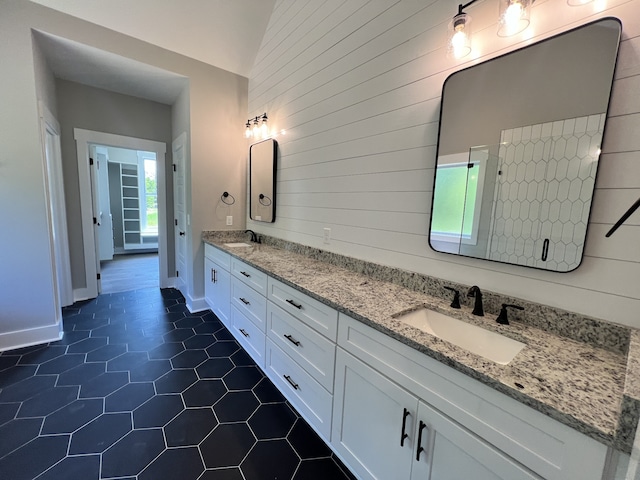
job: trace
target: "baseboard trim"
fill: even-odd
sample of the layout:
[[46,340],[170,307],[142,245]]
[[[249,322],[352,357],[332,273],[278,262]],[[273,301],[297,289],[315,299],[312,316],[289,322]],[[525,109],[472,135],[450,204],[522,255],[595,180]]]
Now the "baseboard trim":
[[193,299],[190,295],[186,299],[186,305],[190,313],[194,313],[209,309],[209,307],[204,298],[205,297],[201,297],[197,299]]
[[73,299],[74,303],[80,301],[82,301],[94,298],[91,294],[88,288],[81,288],[79,289],[74,289],[73,292]]
[[53,325],[5,333],[0,334],[0,351],[5,351],[51,342],[59,341],[63,337],[62,323],[59,322]]

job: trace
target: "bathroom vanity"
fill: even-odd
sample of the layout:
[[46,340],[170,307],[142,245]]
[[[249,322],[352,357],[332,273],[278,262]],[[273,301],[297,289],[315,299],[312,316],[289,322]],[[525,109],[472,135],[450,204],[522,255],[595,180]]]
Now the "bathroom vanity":
[[[329,255],[322,260],[323,252],[267,238],[267,244],[248,243],[240,247],[232,232],[204,232],[206,302],[277,387],[358,478],[437,479],[614,479],[616,451],[630,452],[637,424],[639,397],[632,392],[633,379],[627,377],[627,363],[637,349],[634,332],[628,331],[619,348],[569,339],[514,320],[510,325],[496,325],[493,311],[484,317],[471,316],[470,309],[452,310],[448,301],[373,275],[358,273],[348,258]],[[436,337],[402,320],[403,313],[426,305],[429,309],[525,344],[521,351],[503,365]],[[620,326],[612,326],[611,332],[620,335]],[[606,321],[596,327],[608,329]]]

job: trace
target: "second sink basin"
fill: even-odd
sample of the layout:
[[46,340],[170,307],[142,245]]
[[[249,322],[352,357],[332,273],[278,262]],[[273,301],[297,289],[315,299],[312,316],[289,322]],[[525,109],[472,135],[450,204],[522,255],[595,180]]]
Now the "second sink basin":
[[506,365],[524,348],[525,344],[491,331],[465,322],[426,308],[423,308],[398,316],[397,319],[409,325],[454,344],[466,350],[502,365]]

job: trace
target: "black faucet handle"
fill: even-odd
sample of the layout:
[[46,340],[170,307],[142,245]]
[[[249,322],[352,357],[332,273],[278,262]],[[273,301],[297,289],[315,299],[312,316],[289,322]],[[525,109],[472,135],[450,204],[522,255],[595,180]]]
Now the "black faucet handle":
[[444,288],[453,292],[454,292],[454,296],[451,305],[450,303],[450,307],[455,309],[459,309],[461,308],[460,301],[460,292],[456,289],[448,286],[444,286]]
[[513,308],[519,310],[524,310],[524,307],[512,304],[502,304],[502,307],[500,312],[497,318],[496,317],[496,322],[503,325],[509,325],[509,322],[507,312],[507,308]]

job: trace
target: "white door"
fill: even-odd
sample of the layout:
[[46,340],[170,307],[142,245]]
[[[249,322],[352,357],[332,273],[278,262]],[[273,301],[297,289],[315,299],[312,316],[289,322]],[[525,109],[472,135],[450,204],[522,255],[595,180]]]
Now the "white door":
[[96,171],[98,188],[97,199],[97,231],[99,242],[100,261],[112,260],[114,255],[114,247],[113,228],[110,204],[109,182],[108,171],[108,156],[103,153],[97,152],[94,160]]
[[186,147],[186,133],[182,133],[172,144],[173,160],[173,183],[174,205],[174,223],[176,278],[175,287],[186,295],[187,291],[186,275],[187,271],[186,258],[188,232],[186,218],[186,192],[185,169]]
[[95,145],[90,145],[89,150],[90,159],[89,168],[92,198],[93,223],[95,252],[96,252],[95,258],[97,278],[97,293],[101,294],[100,265],[100,242],[99,229],[100,225],[99,218],[99,185],[96,160],[97,156],[96,147]]
[[344,351],[338,348],[336,360],[336,373],[331,443],[336,451],[359,478],[386,480],[392,479],[405,480],[410,477],[411,459],[415,442],[415,429],[417,406],[418,401],[415,397],[379,373]]

